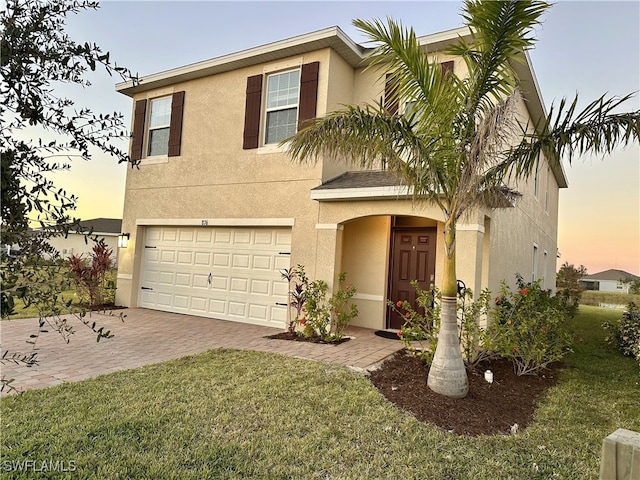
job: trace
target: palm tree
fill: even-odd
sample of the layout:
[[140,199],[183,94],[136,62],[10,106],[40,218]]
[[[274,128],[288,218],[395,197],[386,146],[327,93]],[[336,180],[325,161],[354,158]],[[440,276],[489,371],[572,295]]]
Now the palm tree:
[[436,203],[444,214],[444,261],[441,324],[439,339],[428,379],[428,386],[438,393],[457,398],[467,395],[468,381],[457,336],[455,251],[456,241],[456,222],[465,214],[479,208],[504,206],[520,194],[504,185],[509,180],[529,177],[543,154],[549,162],[559,162],[561,157],[589,153],[609,153],[618,145],[637,141],[640,136],[640,111],[614,115],[613,110],[627,99],[598,99],[576,115],[577,99],[568,106],[564,101],[537,125],[527,125],[515,112],[520,98],[519,81],[512,64],[523,61],[523,52],[533,46],[532,30],[550,4],[540,1],[467,1],[464,5],[462,15],[470,31],[470,44],[460,39],[448,52],[463,58],[468,70],[467,77],[459,78],[451,72],[445,72],[437,61],[430,60],[413,31],[390,19],[386,22],[355,20],[354,24],[376,45],[369,57],[368,69],[376,69],[396,98],[410,101],[410,111],[401,116],[387,110],[382,103],[363,106],[350,106],[312,121],[285,143],[294,161],[314,161],[323,156],[345,160],[360,168],[381,168],[397,173],[411,192],[415,201]]

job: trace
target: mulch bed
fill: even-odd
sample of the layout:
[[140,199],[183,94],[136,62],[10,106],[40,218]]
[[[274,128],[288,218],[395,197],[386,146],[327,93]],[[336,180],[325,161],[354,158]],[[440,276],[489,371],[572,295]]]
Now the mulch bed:
[[[504,434],[511,434],[513,429],[520,431],[527,427],[532,420],[538,401],[548,389],[556,384],[562,365],[557,363],[537,376],[527,375],[519,377],[515,375],[512,364],[509,360],[501,359],[485,362],[474,372],[469,373],[469,393],[464,399],[452,399],[436,393],[429,389],[427,383],[428,368],[422,361],[404,349],[382,364],[380,368],[370,373],[370,380],[386,398],[400,408],[412,414],[420,421],[436,425],[449,432],[469,436]],[[484,380],[484,372],[487,368],[494,374],[494,383],[489,383]]]
[[302,342],[315,343],[331,345],[338,345],[345,342],[349,341],[351,339],[348,337],[343,337],[342,339],[329,342],[324,341],[320,336],[306,337],[302,335],[298,335],[297,333],[292,333],[285,331],[274,335],[266,336],[265,338],[281,340],[297,341]]
[[88,303],[80,303],[73,306],[87,310],[98,311],[105,311],[125,309],[129,307],[115,305],[112,303],[103,304],[99,305],[95,305],[91,308]]

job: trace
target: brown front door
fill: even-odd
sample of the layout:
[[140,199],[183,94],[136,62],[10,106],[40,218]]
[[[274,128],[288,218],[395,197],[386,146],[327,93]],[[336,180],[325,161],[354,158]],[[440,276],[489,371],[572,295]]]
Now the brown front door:
[[[416,303],[416,291],[411,285],[411,281],[417,280],[420,288],[426,291],[434,282],[435,275],[436,237],[436,229],[411,229],[409,230],[396,230],[392,233],[390,279],[390,300],[394,302],[401,301],[409,301],[415,310],[420,309]],[[387,321],[389,328],[400,328],[404,322],[404,318],[389,309],[388,319]]]

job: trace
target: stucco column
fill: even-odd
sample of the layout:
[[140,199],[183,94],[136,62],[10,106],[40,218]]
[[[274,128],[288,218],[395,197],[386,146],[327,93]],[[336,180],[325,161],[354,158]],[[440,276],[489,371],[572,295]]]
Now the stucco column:
[[315,274],[312,275],[312,280],[325,280],[329,285],[329,291],[333,293],[334,289],[338,284],[338,277],[341,271],[341,267],[343,236],[343,226],[340,224],[316,224],[317,247],[316,254],[316,267]]
[[479,294],[483,287],[483,252],[484,224],[457,224],[456,247],[456,267],[458,279],[464,281],[467,287],[472,289],[475,297]]

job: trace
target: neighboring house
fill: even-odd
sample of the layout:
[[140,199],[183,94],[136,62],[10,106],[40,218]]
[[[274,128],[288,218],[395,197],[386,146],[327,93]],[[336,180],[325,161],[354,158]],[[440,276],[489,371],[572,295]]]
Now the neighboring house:
[[630,286],[629,281],[638,280],[640,277],[621,270],[614,269],[610,269],[592,275],[588,275],[580,279],[581,286],[587,290],[596,290],[610,292],[629,293]]
[[[300,122],[352,104],[371,103],[385,98],[385,86],[372,71],[363,71],[369,50],[353,42],[339,27],[334,27],[143,77],[139,84],[121,83],[115,89],[134,100],[131,154],[141,165],[127,171],[123,231],[131,234],[127,249],[120,249],[117,304],[280,327],[284,327],[288,287],[279,270],[302,263],[310,279],[324,279],[334,286],[340,272],[347,272],[347,281],[357,286],[356,300],[360,313],[353,324],[372,328],[398,327],[398,320],[389,316],[387,301],[407,297],[410,280],[417,279],[423,288],[443,283],[443,214],[436,206],[416,203],[390,174],[372,171],[349,171],[345,164],[328,159],[313,165],[295,165],[277,143],[293,134]],[[563,171],[542,161],[531,181],[517,184],[524,197],[511,208],[475,211],[457,225],[457,269],[459,278],[477,293],[487,287],[497,294],[503,279],[514,285],[516,272],[527,280],[542,279],[543,288],[554,288],[556,257],[559,189],[568,186]],[[535,122],[546,113],[527,54],[514,66],[522,80],[524,91],[519,113]],[[461,28],[420,38],[443,65],[463,77],[466,68],[463,61],[437,52],[469,31]],[[386,106],[403,112],[404,104]]]
[[[90,255],[95,244],[91,239],[95,236],[99,239],[104,241],[107,246],[113,250],[113,255],[116,262],[118,254],[118,237],[121,233],[122,219],[100,218],[95,219],[85,220],[79,222],[82,231],[70,230],[67,236],[58,236],[48,239],[48,243],[56,249],[62,258],[66,259],[74,254],[83,255],[86,259]],[[86,237],[85,233],[92,232],[90,237]]]

